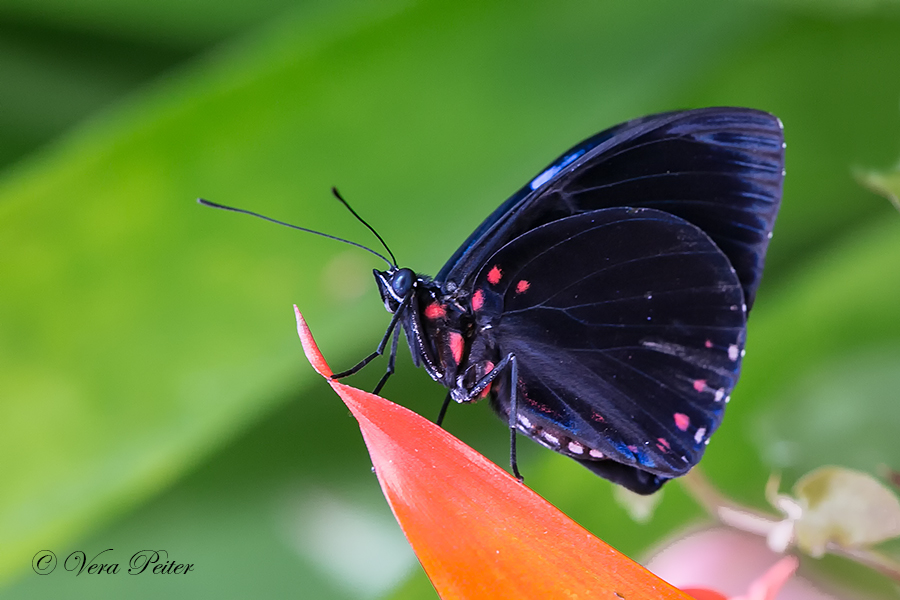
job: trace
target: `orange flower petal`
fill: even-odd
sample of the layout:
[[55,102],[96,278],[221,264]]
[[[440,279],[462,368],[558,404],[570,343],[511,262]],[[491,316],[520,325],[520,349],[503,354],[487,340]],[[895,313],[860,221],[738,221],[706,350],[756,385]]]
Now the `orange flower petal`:
[[[358,421],[386,499],[436,590],[444,600],[579,598],[600,598],[612,600],[688,600],[687,596],[592,535],[509,474],[441,428],[401,406],[335,381],[329,381]],[[331,373],[299,312],[295,307],[300,335],[306,354],[314,368],[327,378]]]

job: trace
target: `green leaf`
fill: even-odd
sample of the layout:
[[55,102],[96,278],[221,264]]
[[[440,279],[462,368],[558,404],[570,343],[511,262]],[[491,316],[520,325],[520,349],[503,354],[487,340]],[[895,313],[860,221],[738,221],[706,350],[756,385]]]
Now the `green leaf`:
[[[4,492],[0,499],[0,577],[27,566],[35,547],[48,547],[87,530],[164,487],[196,461],[270,407],[302,378],[291,320],[291,301],[345,310],[353,317],[322,329],[340,335],[377,313],[377,302],[362,310],[342,292],[309,294],[307,282],[320,282],[332,265],[318,240],[270,230],[199,207],[193,199],[203,191],[238,199],[271,196],[289,199],[294,176],[288,168],[274,180],[259,171],[295,152],[296,134],[282,131],[279,105],[264,81],[292,89],[300,69],[310,82],[308,45],[343,36],[397,8],[383,2],[377,11],[347,15],[312,32],[298,22],[238,60],[199,66],[140,102],[96,121],[0,183],[0,397],[0,461],[4,466]],[[325,201],[314,203],[319,211],[336,208],[327,199],[327,186],[318,181]],[[246,111],[256,116],[256,133],[248,136]],[[322,139],[330,134],[328,126],[314,125]],[[256,167],[246,148],[258,150]],[[328,158],[306,164],[316,170]],[[356,277],[345,261],[345,278]]]
[[7,0],[0,9],[0,16],[3,20],[47,27],[58,30],[73,30],[103,35],[108,38],[129,38],[163,46],[197,48],[273,18],[290,10],[306,13],[319,8],[323,3],[313,1],[299,2],[295,0],[262,0],[250,1],[234,0],[227,3],[217,3],[210,0],[193,0],[189,2],[179,2],[175,0],[162,0],[150,3],[131,0]]
[[900,500],[885,486],[872,476],[865,473],[843,468],[830,466],[820,468],[805,475],[794,485],[793,492],[802,509],[802,515],[795,525],[798,546],[810,555],[818,557],[823,555],[829,543],[850,549],[873,545],[900,535]]
[[858,170],[856,173],[857,178],[860,183],[872,191],[887,198],[900,211],[900,169],[894,169],[885,171],[863,170]]

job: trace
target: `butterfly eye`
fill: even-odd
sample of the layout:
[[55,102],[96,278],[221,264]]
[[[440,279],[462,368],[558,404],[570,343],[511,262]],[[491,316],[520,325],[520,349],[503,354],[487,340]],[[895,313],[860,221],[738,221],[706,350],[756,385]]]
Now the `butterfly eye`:
[[403,267],[394,274],[391,280],[391,287],[396,296],[402,298],[406,296],[410,291],[415,280],[415,275],[412,270]]

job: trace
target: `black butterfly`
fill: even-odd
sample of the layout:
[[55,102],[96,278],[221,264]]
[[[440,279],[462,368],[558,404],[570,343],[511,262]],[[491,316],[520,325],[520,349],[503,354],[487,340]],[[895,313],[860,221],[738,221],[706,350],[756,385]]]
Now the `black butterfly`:
[[[785,148],[781,121],[766,112],[742,108],[709,108],[654,115],[626,122],[595,135],[566,152],[499,207],[469,237],[432,280],[352,241],[391,264],[387,271],[374,271],[384,305],[393,316],[378,349],[337,379],[356,372],[385,350],[393,334],[388,368],[375,390],[376,394],[393,372],[401,324],[415,362],[449,390],[437,422],[441,423],[450,401],[471,402],[489,395],[492,407],[511,427],[511,469],[519,478],[515,455],[516,432],[573,459],[599,475],[643,495],[654,492],[669,479],[685,474],[699,461],[712,433],[717,429],[740,371],[748,315],[761,277],[765,255],[781,199]],[[270,219],[251,212],[199,200],[204,204]],[[333,236],[275,221],[304,231]]]
[[393,318],[377,351],[338,378],[353,373],[383,351],[394,332],[389,367],[376,392],[392,372],[401,324],[416,365],[450,390],[441,412],[440,423],[450,400],[469,403],[489,395],[495,412],[510,423],[514,474],[516,431],[557,452],[569,456],[597,474],[640,494],[653,493],[667,480],[684,474],[699,461],[710,438],[721,422],[725,406],[738,378],[744,350],[746,318],[754,299],[781,198],[785,148],[781,121],[765,112],[741,108],[710,108],[654,115],[630,121],[600,133],[569,150],[493,212],[460,247],[433,280],[397,266],[375,273],[382,299]]

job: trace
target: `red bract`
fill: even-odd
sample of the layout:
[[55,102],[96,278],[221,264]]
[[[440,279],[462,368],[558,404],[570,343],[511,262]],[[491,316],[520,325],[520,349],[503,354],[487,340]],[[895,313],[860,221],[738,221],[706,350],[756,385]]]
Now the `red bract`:
[[[329,379],[330,384],[357,419],[386,499],[441,599],[561,599],[658,600],[691,598],[598,539],[496,465],[441,428],[405,408],[377,396]],[[314,368],[327,379],[332,373],[318,349],[299,311],[295,308],[300,337],[307,356]]]

